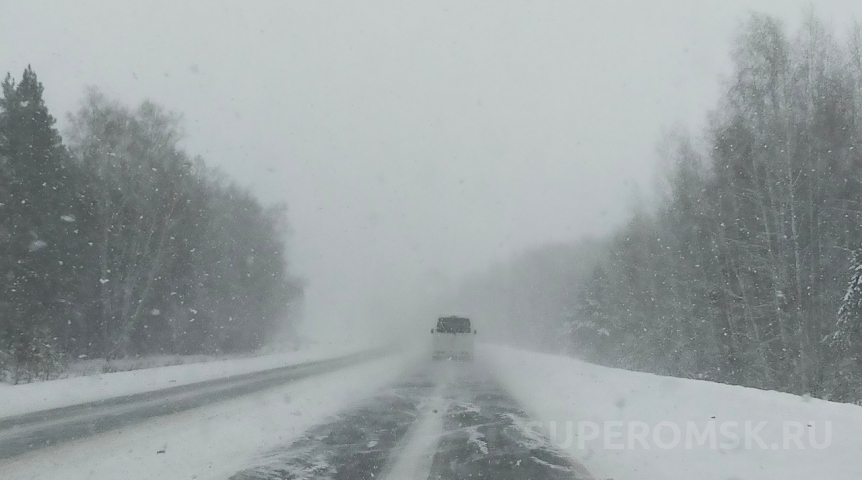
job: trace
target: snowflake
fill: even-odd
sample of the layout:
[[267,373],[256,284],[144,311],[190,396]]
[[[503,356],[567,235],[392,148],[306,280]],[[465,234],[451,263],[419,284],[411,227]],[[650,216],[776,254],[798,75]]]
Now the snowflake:
[[30,252],[34,252],[39,250],[47,246],[47,244],[44,240],[36,240],[32,241],[29,246],[29,250]]

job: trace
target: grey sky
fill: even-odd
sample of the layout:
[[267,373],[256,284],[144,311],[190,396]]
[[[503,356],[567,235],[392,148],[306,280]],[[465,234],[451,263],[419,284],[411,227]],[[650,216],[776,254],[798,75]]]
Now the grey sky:
[[[625,217],[634,183],[649,187],[656,161],[654,152],[662,131],[679,123],[697,128],[719,93],[718,75],[728,71],[727,53],[733,30],[748,10],[765,11],[795,24],[811,3],[803,1],[460,2],[114,2],[70,2],[0,1],[0,69],[18,76],[29,62],[45,85],[48,104],[58,118],[75,107],[85,85],[94,85],[130,104],[148,97],[186,115],[189,149],[252,188],[266,201],[287,201],[294,233],[291,249],[295,268],[309,280],[308,311],[321,330],[373,308],[385,309],[386,299],[415,297],[427,282],[451,279],[529,246],[606,232]],[[815,11],[839,27],[862,15],[862,1],[815,1]]]

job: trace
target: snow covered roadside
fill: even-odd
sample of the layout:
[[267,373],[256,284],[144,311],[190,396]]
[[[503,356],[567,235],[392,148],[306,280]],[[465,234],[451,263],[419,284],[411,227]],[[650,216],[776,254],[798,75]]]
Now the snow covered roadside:
[[[206,362],[231,360],[272,354],[277,352],[252,352],[240,354],[208,355],[203,354],[191,355],[151,355],[139,357],[129,357],[115,360],[95,359],[77,359],[70,363],[56,379],[63,379],[127,371]],[[45,381],[39,378],[37,381]]]
[[[797,479],[826,478],[833,480],[862,478],[862,407],[830,402],[793,395],[701,381],[665,377],[591,365],[568,357],[534,353],[507,347],[483,345],[478,350],[479,358],[491,364],[498,378],[538,423],[534,427],[542,430],[552,441],[586,466],[596,478],[689,480],[693,478],[766,479]],[[709,431],[711,424],[716,431],[716,440],[699,441],[698,435]],[[737,435],[737,442],[722,433],[722,427]],[[750,422],[752,435],[746,434],[745,422]],[[831,422],[831,442],[828,435],[827,422]],[[679,431],[679,440],[674,443],[675,429]]]
[[119,431],[111,431],[81,440],[0,461],[0,470],[3,478],[25,478],[33,480],[147,478],[170,479],[225,479],[250,465],[266,461],[261,456],[266,450],[288,444],[305,430],[353,403],[369,397],[396,378],[411,363],[399,356],[389,357],[298,381],[271,390],[209,406],[159,418]]
[[0,418],[129,395],[210,380],[336,357],[362,351],[361,347],[354,347],[349,349],[334,350],[321,348],[253,357],[136,370],[17,385],[0,384]]

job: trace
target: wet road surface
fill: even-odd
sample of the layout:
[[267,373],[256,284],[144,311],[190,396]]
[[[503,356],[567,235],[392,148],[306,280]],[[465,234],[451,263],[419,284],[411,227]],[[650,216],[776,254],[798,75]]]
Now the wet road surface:
[[154,417],[172,414],[279,386],[289,382],[340,369],[350,365],[381,357],[387,352],[383,350],[376,350],[336,358],[289,366],[160,390],[0,419],[0,460],[42,448],[143,422]]
[[295,442],[274,448],[259,458],[255,466],[235,474],[230,480],[289,480],[312,479],[353,480],[364,479],[519,479],[591,479],[584,469],[553,448],[548,440],[528,426],[529,419],[512,399],[480,364],[442,361],[420,365],[374,398],[336,416],[311,430]]

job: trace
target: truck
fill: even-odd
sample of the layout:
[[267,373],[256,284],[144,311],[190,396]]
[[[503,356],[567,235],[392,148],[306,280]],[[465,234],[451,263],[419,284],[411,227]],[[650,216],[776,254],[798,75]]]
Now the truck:
[[440,317],[437,321],[436,328],[431,330],[433,337],[433,359],[438,360],[447,359],[472,361],[474,357],[475,341],[476,330],[472,328],[470,319],[465,317],[455,316],[448,316],[446,317]]

